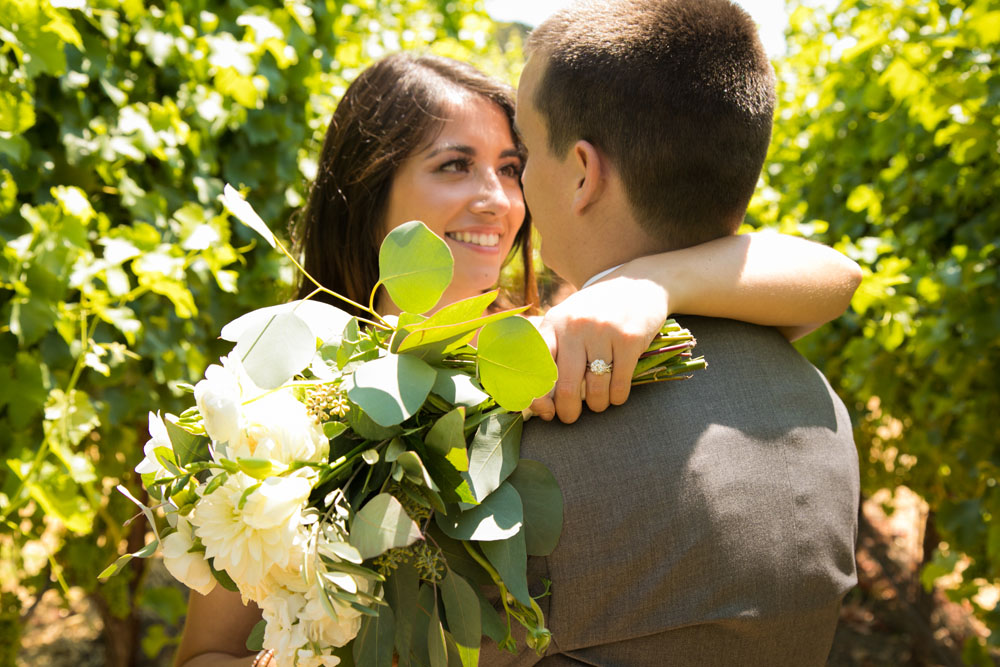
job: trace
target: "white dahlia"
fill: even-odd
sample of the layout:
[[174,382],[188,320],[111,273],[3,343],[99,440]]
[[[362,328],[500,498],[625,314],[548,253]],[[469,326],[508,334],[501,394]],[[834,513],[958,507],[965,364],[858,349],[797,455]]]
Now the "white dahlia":
[[302,541],[304,533],[300,530],[302,510],[311,490],[311,481],[301,476],[275,477],[264,480],[257,489],[250,493],[243,507],[238,506],[245,491],[258,481],[242,473],[233,473],[223,485],[200,499],[190,517],[205,548],[207,557],[213,558],[216,569],[224,569],[243,592],[260,586],[271,569],[288,567],[293,553],[302,553],[295,547]]

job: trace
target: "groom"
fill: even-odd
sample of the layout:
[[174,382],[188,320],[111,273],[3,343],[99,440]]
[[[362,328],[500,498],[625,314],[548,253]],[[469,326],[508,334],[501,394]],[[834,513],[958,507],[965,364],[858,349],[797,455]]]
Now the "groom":
[[[689,380],[636,387],[625,405],[603,414],[586,413],[573,425],[532,421],[525,426],[521,456],[543,461],[559,480],[565,499],[564,531],[555,552],[528,565],[535,595],[543,578],[551,581],[551,595],[539,599],[554,639],[545,659],[528,650],[515,657],[484,644],[482,665],[822,665],[828,658],[842,595],[855,584],[854,552],[859,478],[849,416],[823,376],[772,329],[726,320],[684,317],[710,367]],[[579,4],[553,16],[532,34],[518,94],[517,122],[528,151],[523,188],[542,238],[545,263],[578,288],[595,274],[642,255],[689,246],[736,232],[757,181],[769,142],[774,101],[773,74],[749,16],[727,0],[613,0]]]

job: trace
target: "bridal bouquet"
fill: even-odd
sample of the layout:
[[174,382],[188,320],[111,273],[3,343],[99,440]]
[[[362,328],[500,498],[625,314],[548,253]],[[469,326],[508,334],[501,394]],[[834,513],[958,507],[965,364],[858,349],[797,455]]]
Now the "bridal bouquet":
[[[319,285],[296,263],[317,289],[371,314],[371,319],[354,318],[332,305],[308,299],[253,311],[224,326],[220,336],[235,346],[191,388],[195,404],[178,416],[150,414],[145,457],[136,468],[152,502],[148,507],[119,486],[148,519],[156,538],[138,552],[122,556],[100,575],[110,577],[133,557],[148,557],[160,549],[171,575],[204,595],[218,584],[256,602],[264,615],[247,642],[249,649],[272,648],[278,665],[391,665],[395,654],[401,664],[476,665],[483,634],[505,649],[516,651],[512,623],[525,627],[527,645],[542,655],[551,638],[540,608],[529,593],[526,577],[527,555],[547,556],[557,544],[562,522],[562,497],[555,479],[542,463],[519,458],[522,410],[553,387],[557,370],[544,340],[517,309],[489,313],[496,291],[451,304],[426,317],[451,281],[453,260],[446,244],[416,220],[391,231],[380,248],[380,283],[403,312],[398,318],[380,317],[372,308],[353,303]],[[691,335],[669,321],[636,369],[636,383],[675,378],[705,363],[690,359]],[[295,261],[236,190],[227,185],[223,201],[230,212]],[[488,603],[480,588],[491,585],[500,590],[501,613]]]

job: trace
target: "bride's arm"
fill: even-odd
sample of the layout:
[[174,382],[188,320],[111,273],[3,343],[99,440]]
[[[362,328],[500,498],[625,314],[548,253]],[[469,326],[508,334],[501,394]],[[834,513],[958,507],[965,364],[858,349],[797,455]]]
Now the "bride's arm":
[[192,590],[189,597],[188,612],[179,648],[175,657],[175,667],[251,667],[256,657],[245,646],[246,640],[254,626],[262,617],[257,605],[243,605],[240,594],[216,586],[206,597]]
[[[560,373],[553,399],[538,399],[531,410],[548,420],[557,414],[563,422],[574,422],[581,412],[580,383],[586,381],[586,401],[590,410],[601,411],[628,398],[632,371],[638,359],[669,313],[729,318],[776,327],[792,341],[840,315],[846,308],[863,275],[856,263],[831,248],[795,237],[765,232],[724,237],[686,249],[639,258],[623,265],[595,284],[570,296],[546,314],[540,327],[552,347]],[[614,362],[612,374],[600,376],[585,372],[587,363],[596,359]]]
[[667,302],[667,312],[734,319],[778,328],[790,340],[796,340],[843,314],[862,279],[860,266],[833,248],[799,238],[767,231],[723,237],[691,248],[639,258],[624,265],[609,276],[651,280],[663,288]]

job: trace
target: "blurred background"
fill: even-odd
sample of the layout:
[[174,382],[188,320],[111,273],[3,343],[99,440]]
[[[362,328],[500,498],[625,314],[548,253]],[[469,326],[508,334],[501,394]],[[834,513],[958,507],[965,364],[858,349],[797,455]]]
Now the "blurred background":
[[[227,351],[216,338],[219,327],[241,313],[284,298],[290,266],[225,215],[218,199],[225,182],[245,187],[256,209],[280,233],[305,198],[326,124],[347,83],[372,60],[400,49],[430,51],[464,60],[514,84],[521,70],[523,36],[561,2],[496,0],[292,0],[258,3],[205,0],[0,0],[0,665],[168,665],[182,624],[187,599],[155,559],[131,561],[127,573],[100,584],[96,576],[120,554],[143,547],[147,529],[115,485],[141,492],[132,468],[141,459],[149,410],[178,413],[190,401],[178,384],[198,380],[209,362]],[[748,1],[779,76],[779,98],[771,151],[745,229],[770,228],[832,245],[862,264],[866,277],[847,314],[799,342],[800,350],[827,375],[852,412],[865,491],[858,556],[860,586],[847,595],[830,665],[1000,665],[1000,488],[1000,253],[1000,0],[925,3],[919,0]]]

